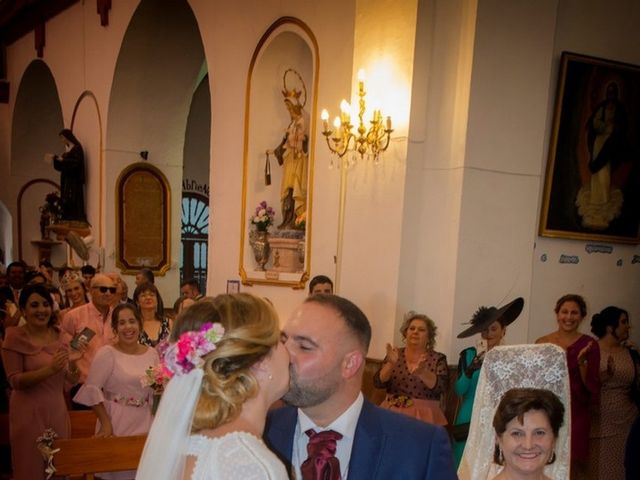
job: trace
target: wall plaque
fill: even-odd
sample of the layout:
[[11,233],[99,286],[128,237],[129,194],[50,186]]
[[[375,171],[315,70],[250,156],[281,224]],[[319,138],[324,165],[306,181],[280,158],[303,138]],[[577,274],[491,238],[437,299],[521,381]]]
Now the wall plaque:
[[124,273],[131,274],[143,268],[149,268],[155,273],[162,275],[170,268],[169,210],[170,200],[170,190],[166,177],[158,168],[147,163],[136,163],[126,168],[120,175],[117,182],[116,202],[117,222],[117,235],[116,264]]

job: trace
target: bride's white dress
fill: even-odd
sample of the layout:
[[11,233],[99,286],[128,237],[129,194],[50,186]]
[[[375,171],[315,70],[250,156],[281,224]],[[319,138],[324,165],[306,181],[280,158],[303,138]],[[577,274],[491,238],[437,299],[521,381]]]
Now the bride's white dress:
[[186,454],[197,457],[191,480],[211,480],[215,479],[236,480],[284,480],[288,478],[284,465],[266,446],[262,440],[246,432],[232,432],[221,437],[212,438],[200,435],[192,435],[189,439]]

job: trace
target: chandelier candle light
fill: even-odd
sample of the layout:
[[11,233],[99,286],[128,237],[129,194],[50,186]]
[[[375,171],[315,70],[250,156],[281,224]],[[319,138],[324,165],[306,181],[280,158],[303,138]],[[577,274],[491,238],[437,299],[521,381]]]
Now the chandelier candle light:
[[391,117],[386,116],[386,126],[383,126],[383,116],[379,109],[374,110],[370,121],[371,127],[367,130],[364,119],[366,109],[365,98],[366,93],[364,85],[365,72],[362,68],[358,73],[358,86],[359,106],[357,134],[352,131],[354,126],[351,122],[351,106],[343,99],[341,103],[341,114],[333,120],[334,130],[329,129],[329,114],[326,109],[322,109],[321,118],[324,124],[322,133],[325,137],[327,144],[331,152],[341,158],[348,152],[358,152],[363,159],[367,155],[378,161],[381,153],[389,147],[390,135],[393,131],[391,127]]

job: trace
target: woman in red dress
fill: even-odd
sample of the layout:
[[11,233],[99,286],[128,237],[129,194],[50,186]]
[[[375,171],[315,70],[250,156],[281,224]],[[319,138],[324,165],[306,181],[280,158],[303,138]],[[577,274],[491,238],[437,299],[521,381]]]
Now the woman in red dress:
[[590,424],[593,406],[599,402],[600,383],[599,379],[600,359],[600,352],[598,344],[593,338],[578,331],[579,326],[586,315],[586,303],[580,295],[568,294],[560,298],[556,304],[555,310],[558,326],[557,330],[536,340],[536,343],[551,343],[559,346],[566,351],[571,393],[571,479],[586,479],[586,466],[589,454],[589,438]]

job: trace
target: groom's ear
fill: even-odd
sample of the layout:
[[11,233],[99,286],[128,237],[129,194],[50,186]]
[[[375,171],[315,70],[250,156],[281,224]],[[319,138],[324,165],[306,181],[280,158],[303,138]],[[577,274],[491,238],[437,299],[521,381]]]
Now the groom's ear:
[[343,359],[342,366],[342,374],[343,378],[348,379],[354,377],[363,365],[365,360],[363,353],[359,350],[354,350],[346,353]]

